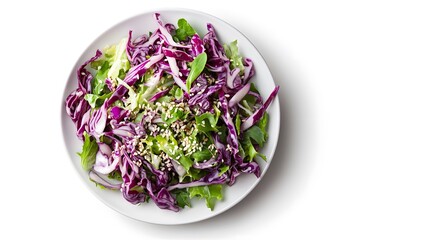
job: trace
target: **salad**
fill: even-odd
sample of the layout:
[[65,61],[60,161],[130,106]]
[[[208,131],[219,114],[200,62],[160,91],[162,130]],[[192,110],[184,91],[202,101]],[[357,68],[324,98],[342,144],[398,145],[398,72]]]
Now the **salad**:
[[187,206],[191,207],[191,198],[205,198],[207,207],[213,210],[217,201],[223,198],[223,188],[232,185],[241,174],[253,174],[259,177],[261,173],[256,158],[267,159],[259,152],[267,140],[268,115],[266,111],[278,92],[279,86],[275,87],[269,97],[264,101],[251,79],[255,72],[251,59],[245,58],[239,54],[237,41],[222,45],[219,41],[212,25],[207,23],[207,33],[203,36],[198,34],[185,19],[179,19],[177,25],[161,23],[160,14],[155,13],[154,17],[159,27],[153,32],[135,37],[129,31],[129,36],[101,51],[97,50],[94,56],[80,66],[77,71],[78,88],[66,98],[66,111],[75,125],[77,137],[84,142],[80,154],[82,168],[89,172],[89,179],[102,188],[120,191],[125,199],[134,205],[152,200],[159,208],[177,211]]

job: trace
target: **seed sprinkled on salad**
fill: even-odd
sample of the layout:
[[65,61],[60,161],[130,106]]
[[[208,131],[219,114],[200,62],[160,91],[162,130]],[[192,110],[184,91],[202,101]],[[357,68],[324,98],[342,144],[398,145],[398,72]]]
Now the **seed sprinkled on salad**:
[[137,205],[152,200],[159,208],[177,211],[191,205],[191,198],[204,198],[209,209],[214,209],[216,201],[223,199],[223,188],[232,185],[241,174],[260,175],[259,159],[266,160],[265,156],[260,152],[267,140],[268,115],[267,110],[280,89],[276,86],[265,102],[251,80],[255,73],[252,61],[239,53],[237,40],[223,45],[218,41],[213,25],[207,24],[208,33],[200,36],[185,19],[179,19],[177,25],[162,23],[158,13],[153,15],[159,27],[155,31],[133,38],[132,31],[118,43],[96,51],[95,55],[80,66],[77,71],[77,89],[66,98],[66,110],[76,127],[77,137],[83,141],[82,150],[79,154],[83,169],[89,172],[89,178],[99,187],[120,191],[126,200]]

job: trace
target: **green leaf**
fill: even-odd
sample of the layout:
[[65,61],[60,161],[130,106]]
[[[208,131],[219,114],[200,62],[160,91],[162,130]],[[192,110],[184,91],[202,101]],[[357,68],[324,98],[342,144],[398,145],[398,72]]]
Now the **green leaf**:
[[178,160],[181,165],[188,171],[189,171],[189,170],[193,164],[193,162],[188,156],[184,156],[182,152],[182,156],[178,159],[180,160]]
[[176,196],[176,200],[179,207],[184,208],[186,206],[191,207],[190,199],[189,194],[186,190],[179,190],[181,191],[177,191]]
[[94,164],[96,159],[96,155],[98,151],[98,145],[95,139],[91,139],[91,136],[85,132],[84,133],[84,143],[82,148],[82,152],[77,154],[81,157],[81,164],[83,169],[87,171],[91,169]]
[[216,114],[213,114],[209,112],[199,115],[195,117],[197,128],[200,131],[207,133],[211,131],[218,132],[217,124],[220,114],[220,110],[216,107],[214,107],[215,113]]
[[240,69],[240,74],[243,74],[244,72],[244,67],[241,55],[239,53],[237,40],[235,40],[228,45],[226,44],[223,45],[227,57],[231,60],[230,67],[231,69],[238,68]]
[[248,157],[248,161],[253,161],[253,160],[257,154],[257,152],[254,147],[249,138],[250,137],[245,137],[243,141],[242,142],[242,146],[245,153],[245,156]]
[[[114,54],[111,58],[111,67],[108,72],[106,76],[115,81],[118,78],[124,79],[122,78],[125,76],[125,72],[129,70],[130,66],[126,53],[127,40],[128,39],[124,38],[114,47],[115,51]],[[109,48],[109,49],[105,51],[106,57],[112,55],[113,50],[113,46]],[[122,69],[122,73],[121,75],[121,71]]]
[[110,45],[112,46],[108,46],[103,49],[103,53],[105,58],[110,62],[114,60],[111,60],[114,58],[116,53],[117,45]]
[[108,178],[111,179],[113,179],[117,181],[123,181],[121,174],[118,170],[115,170],[108,174]]
[[222,190],[222,185],[220,184],[212,184],[214,185],[202,186],[192,187],[188,188],[188,190],[190,198],[197,197],[201,199],[201,198],[205,198],[207,207],[211,209],[213,211],[215,204],[217,200],[221,200],[223,199]]
[[176,159],[179,155],[179,153],[175,151],[174,152],[175,145],[171,143],[169,143],[169,141],[160,135],[158,135],[157,137],[156,135],[157,146],[159,146],[160,150],[161,150],[171,157],[172,158]]
[[97,72],[94,79],[93,78],[92,85],[93,91],[91,92],[97,95],[101,95],[101,94],[104,89],[105,85],[106,85],[105,80],[107,78],[107,74],[110,67],[108,61],[104,61],[103,63],[97,71]]
[[124,38],[116,45],[107,46],[107,47],[103,49],[103,57],[98,60],[91,63],[91,67],[97,71],[91,83],[92,87],[92,94],[98,95],[102,95],[103,91],[107,91],[105,80],[107,78],[109,78],[116,83],[117,78],[124,79],[128,70],[130,69],[130,63],[128,60],[126,53],[127,40],[128,39]]
[[245,154],[245,160],[246,158],[249,162],[253,161],[256,156],[258,156],[262,158],[264,160],[266,160],[266,156],[257,152],[252,143],[249,136],[245,136],[243,140],[242,142],[241,140],[241,147],[242,147]]
[[142,120],[145,114],[142,112],[137,114],[135,119],[134,122],[136,123],[140,123]]
[[267,157],[265,155],[258,152],[258,154],[257,155],[263,159],[265,161],[267,161]]
[[230,167],[228,165],[224,165],[220,167],[219,168],[220,172],[219,170],[219,176],[223,175],[224,173],[228,171]]
[[[255,110],[254,109],[253,104],[249,104],[247,100],[243,98],[240,103],[243,107],[242,109],[241,106],[239,110],[243,117],[245,118],[252,115],[253,114]],[[249,93],[245,98],[250,95]],[[252,96],[251,96],[252,98],[254,97]]]
[[187,113],[179,108],[173,106],[171,110],[167,110],[170,114],[170,118],[166,118],[165,116],[162,117],[163,121],[168,125],[178,120],[184,120],[186,118],[187,114]]
[[155,137],[158,143],[157,146],[170,157],[179,162],[186,170],[186,171],[190,171],[189,170],[193,164],[193,162],[189,157],[184,155],[182,150],[179,147],[176,140],[172,137],[168,140],[159,135]]
[[96,106],[96,101],[98,100],[99,96],[94,94],[86,94],[84,97],[85,100],[90,104],[91,108],[95,108]]
[[110,190],[104,186],[103,185],[96,182],[91,179],[89,180],[92,181],[94,184],[95,182],[96,187],[97,187],[103,190]]
[[144,191],[144,187],[140,185],[136,185],[129,190],[134,191],[135,191],[139,193],[145,192]]
[[184,41],[185,40],[189,37],[192,37],[196,32],[192,27],[185,19],[182,18],[178,20],[178,27],[176,31],[176,35],[172,39],[176,38],[180,41]]
[[101,107],[102,104],[103,106],[104,101],[110,97],[113,93],[114,92],[110,92],[101,96],[94,94],[86,94],[84,97],[85,100],[87,100],[91,107],[92,108],[97,108]]
[[196,57],[191,64],[191,68],[188,76],[186,82],[187,91],[189,94],[190,89],[192,84],[199,75],[201,74],[205,67],[207,60],[207,54],[204,52],[203,52]]
[[122,85],[128,89],[128,98],[127,98],[122,102],[125,106],[125,108],[136,113],[139,111],[138,105],[139,106],[146,103],[147,103],[146,96],[156,89],[156,86],[152,86],[148,88],[141,87],[137,93],[136,93],[135,89],[119,78],[118,78],[116,79],[119,85]]
[[246,156],[246,153],[243,148],[242,146],[242,142],[240,140],[239,145],[239,152],[240,156],[242,156],[243,160]]
[[245,136],[248,137],[253,140],[261,147],[263,147],[263,145],[265,142],[266,141],[264,132],[256,125],[253,126],[244,132]]
[[238,114],[237,113],[235,121],[235,125],[237,132],[238,135],[240,135],[241,123],[240,115]]
[[161,154],[161,150],[157,141],[155,137],[151,136],[146,136],[148,137],[144,140],[142,140],[145,145],[150,148],[151,153],[157,155]]
[[175,93],[174,95],[177,100],[181,99],[182,98],[184,93],[183,92],[181,88],[176,88]]
[[171,102],[172,101],[172,97],[171,97],[167,95],[165,96],[164,96],[156,100],[156,102],[161,102],[159,103],[166,102]]
[[188,171],[190,172],[186,175],[189,176],[191,178],[190,181],[198,180],[207,175],[208,173],[207,171],[203,171],[199,169],[192,168]]
[[229,134],[228,131],[227,127],[225,125],[222,125],[218,126],[218,131],[217,133],[220,139],[220,140],[222,143],[226,143],[227,139],[227,135]]
[[104,135],[102,135],[101,137],[100,135],[99,142],[105,143],[110,145],[112,142],[112,140],[108,137],[107,137]]
[[202,151],[198,151],[194,152],[191,156],[191,157],[196,160],[195,161],[199,162],[203,162],[202,161],[210,159],[213,155],[212,154],[208,149],[203,149]]
[[[268,126],[269,117],[268,113],[265,112],[262,118],[258,121],[257,126],[261,129],[264,134],[265,142],[268,138],[267,128]],[[262,145],[261,147],[263,147]]]

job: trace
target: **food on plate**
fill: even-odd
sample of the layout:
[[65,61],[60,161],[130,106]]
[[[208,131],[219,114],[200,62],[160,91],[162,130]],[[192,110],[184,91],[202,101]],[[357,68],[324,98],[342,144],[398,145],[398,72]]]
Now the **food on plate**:
[[240,55],[237,41],[222,45],[219,41],[212,25],[208,23],[206,35],[199,35],[185,19],[179,19],[176,26],[170,23],[163,24],[158,13],[153,15],[158,24],[158,29],[135,38],[130,30],[128,37],[97,52],[77,69],[77,89],[66,98],[66,111],[75,125],[77,137],[84,142],[80,154],[82,168],[89,172],[89,179],[102,188],[121,191],[124,198],[132,204],[138,204],[152,200],[159,208],[177,211],[186,206],[191,207],[191,198],[204,198],[208,208],[213,209],[217,200],[223,199],[223,188],[233,185],[240,174],[253,174],[259,177],[261,172],[256,158],[267,158],[259,152],[267,140],[268,115],[267,109],[278,93],[279,87],[275,87],[265,102],[251,80],[255,73],[252,61]]

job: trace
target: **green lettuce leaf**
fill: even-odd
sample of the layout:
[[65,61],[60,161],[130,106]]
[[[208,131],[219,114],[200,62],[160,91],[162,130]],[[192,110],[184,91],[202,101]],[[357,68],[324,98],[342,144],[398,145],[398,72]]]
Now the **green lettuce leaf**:
[[202,161],[210,159],[213,155],[212,154],[208,149],[203,149],[202,151],[198,151],[194,152],[191,156],[191,157],[196,160],[195,161],[199,162],[203,162]]
[[187,39],[188,37],[192,37],[196,32],[192,27],[185,19],[182,18],[178,20],[178,27],[176,31],[176,35],[174,37],[178,39],[179,41],[183,41]]
[[183,151],[181,149],[178,145],[176,140],[172,137],[168,140],[159,135],[156,138],[158,144],[156,145],[160,148],[159,149],[166,153],[168,156],[178,161],[186,170],[186,171],[190,171],[189,170],[193,164],[193,162],[189,157],[184,155]]
[[184,176],[184,178],[188,177],[190,178],[189,181],[198,180],[207,175],[207,172],[199,169],[191,168],[188,173]]
[[240,74],[243,74],[244,72],[244,68],[243,61],[238,49],[238,44],[237,40],[235,40],[228,45],[226,44],[223,45],[226,55],[231,61],[230,65],[231,69],[238,68],[240,69]]
[[207,207],[211,209],[213,211],[215,204],[217,200],[221,200],[223,199],[222,190],[222,185],[220,184],[212,184],[214,185],[202,186],[192,187],[188,188],[188,190],[190,198],[196,197],[201,198],[199,199],[205,198]]
[[[238,113],[236,116],[235,122],[235,126],[237,130],[240,130],[241,126],[241,121],[240,116]],[[237,131],[237,134],[240,135],[240,131]]]
[[[268,125],[269,117],[268,113],[265,112],[262,118],[261,118],[257,124],[258,127],[260,128],[264,135],[265,141],[268,139],[267,127]],[[263,146],[261,145],[260,147],[262,148]]]
[[177,190],[176,193],[176,200],[179,207],[184,208],[186,206],[191,207],[190,199],[189,194],[186,190]]
[[199,115],[195,117],[197,128],[200,131],[207,133],[211,131],[215,131],[216,133],[219,129],[217,127],[217,123],[220,115],[220,111],[218,108],[214,107],[215,113],[216,114],[214,114],[207,112],[203,114]]
[[204,52],[195,57],[195,58],[191,64],[191,66],[189,74],[186,81],[187,92],[189,93],[190,89],[192,84],[199,75],[201,74],[205,67],[207,60],[207,54]]
[[174,97],[178,100],[182,98],[184,94],[181,88],[176,88],[174,93]]
[[106,50],[107,54],[107,56],[110,56],[111,52],[113,52],[113,47],[115,50],[115,52],[113,56],[109,59],[111,62],[111,66],[106,76],[110,78],[110,79],[115,80],[120,77],[120,75],[121,69],[124,73],[129,70],[130,66],[126,53],[127,40],[128,39],[124,38],[115,46],[115,45]]
[[257,152],[252,143],[249,136],[244,136],[244,139],[240,143],[244,153],[244,159],[250,162],[253,161],[256,156],[258,156],[262,158],[262,159],[266,161],[266,156]]
[[123,38],[117,45],[113,45],[106,47],[103,51],[103,57],[100,59],[91,63],[91,67],[97,71],[91,83],[92,89],[91,93],[86,95],[85,98],[91,106],[93,108],[99,108],[103,104],[104,100],[111,96],[111,92],[107,90],[105,79],[109,78],[116,83],[117,79],[123,79],[130,67],[130,64],[126,55],[126,51],[127,39]]
[[170,110],[166,110],[168,111],[170,116],[168,117],[167,118],[167,113],[162,113],[161,116],[162,120],[166,123],[165,124],[169,125],[178,120],[182,120],[186,118],[187,114],[185,111],[183,111],[176,107],[172,107],[172,109]]
[[82,152],[77,154],[81,157],[81,164],[83,169],[87,171],[91,169],[94,164],[96,159],[96,155],[98,151],[98,145],[95,139],[91,139],[91,136],[85,132],[84,133],[84,143],[82,148]]
[[219,176],[220,176],[229,170],[230,167],[227,165],[223,165],[220,167],[219,168],[220,172],[219,170]]
[[114,92],[110,92],[103,95],[89,94],[87,94],[84,97],[84,98],[90,105],[93,108],[98,108],[102,106],[105,100],[109,98],[113,93]]
[[253,126],[244,132],[245,136],[248,137],[253,140],[261,147],[263,147],[263,146],[266,141],[266,140],[265,136],[264,131],[262,131],[260,127],[256,125]]
[[109,70],[110,66],[109,62],[105,60],[98,70],[92,82],[92,93],[96,95],[101,95],[103,90],[106,85],[105,80],[107,78],[107,74]]
[[121,175],[120,171],[116,170],[108,174],[108,178],[110,179],[114,179],[114,180],[122,182],[123,180],[123,179]]

